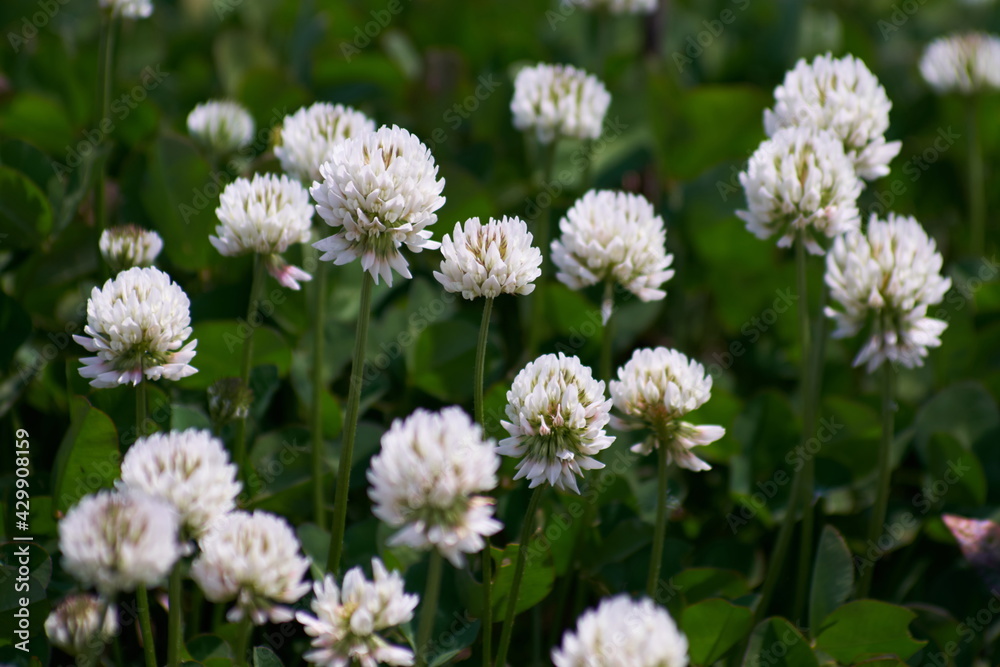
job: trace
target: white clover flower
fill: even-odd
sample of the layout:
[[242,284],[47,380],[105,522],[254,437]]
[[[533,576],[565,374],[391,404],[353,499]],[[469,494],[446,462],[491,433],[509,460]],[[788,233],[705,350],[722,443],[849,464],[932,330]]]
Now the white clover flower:
[[515,89],[511,104],[514,127],[522,131],[533,130],[541,143],[548,144],[560,137],[583,139],[596,139],[601,135],[603,122],[611,100],[610,95],[602,82],[584,71],[568,65],[539,64],[521,69],[515,77]]
[[349,107],[320,102],[307,107],[303,107],[284,118],[281,129],[279,145],[275,146],[274,152],[285,172],[306,184],[322,180],[319,167],[330,158],[334,147],[343,140],[375,131],[375,123],[364,114]]
[[688,642],[667,611],[646,597],[635,602],[624,594],[602,600],[597,608],[586,612],[579,618],[575,631],[564,633],[562,645],[552,650],[552,660],[555,667],[686,667],[688,663]]
[[936,39],[928,45],[920,61],[919,67],[923,77],[938,93],[957,92],[969,94],[1000,88],[1000,37],[990,34],[975,32],[969,32]]
[[118,272],[135,267],[146,267],[151,266],[163,248],[163,242],[158,233],[131,224],[109,228],[102,232],[99,242],[100,252],[104,260],[114,272]]
[[201,144],[218,155],[225,155],[235,152],[252,144],[256,127],[252,116],[243,106],[233,101],[220,100],[204,102],[196,106],[187,117],[187,126],[190,134]]
[[840,307],[827,306],[824,312],[838,324],[832,335],[837,338],[850,337],[868,327],[871,334],[853,362],[856,367],[866,362],[869,373],[886,361],[909,368],[921,366],[929,348],[941,346],[940,336],[948,326],[946,321],[926,316],[929,306],[940,303],[951,286],[951,279],[940,276],[943,261],[934,241],[913,217],[890,214],[885,222],[872,215],[866,235],[856,231],[836,239],[827,259],[825,280],[830,289],[831,299]]
[[421,550],[435,548],[458,568],[464,564],[464,554],[481,551],[485,543],[483,536],[493,535],[503,527],[493,516],[493,498],[475,494],[492,490],[497,484],[496,473],[500,463],[493,440],[484,439],[481,427],[476,424],[458,407],[448,407],[437,413],[419,409],[404,420],[396,420],[382,438],[380,453],[372,459],[368,477],[372,485],[368,493],[374,503],[373,514],[389,525],[403,528],[390,538],[389,545],[403,544]]
[[44,626],[46,634],[51,644],[70,655],[86,654],[92,643],[104,644],[117,634],[119,627],[115,607],[96,596],[88,594],[72,594],[60,601],[46,619]]
[[121,468],[121,481],[126,487],[167,501],[176,509],[185,535],[196,538],[204,533],[210,523],[233,509],[242,485],[236,480],[237,468],[229,460],[229,456],[221,441],[206,430],[189,429],[181,432],[159,433],[136,440],[124,456]]
[[304,243],[310,240],[313,208],[306,190],[296,181],[285,176],[255,174],[252,179],[238,178],[224,188],[216,214],[220,221],[215,230],[217,236],[210,236],[210,242],[223,256],[236,256],[247,253],[256,253],[263,256],[269,272],[283,286],[296,290],[300,289],[298,281],[311,281],[311,276],[300,268],[288,264],[279,256],[295,243]]
[[165,578],[181,554],[181,547],[178,541],[178,517],[172,506],[162,500],[134,492],[116,492],[102,491],[79,500],[59,523],[59,544],[64,569],[83,585],[96,587],[103,596],[134,590],[138,585],[156,586]]
[[823,254],[824,250],[815,238],[821,234],[831,238],[861,226],[857,202],[862,186],[838,139],[826,131],[815,131],[805,127],[792,127],[780,130],[761,144],[752,156],[746,169],[738,177],[747,197],[748,209],[737,211],[737,215],[746,222],[747,229],[762,240],[777,234],[779,247],[790,247],[799,233],[803,234],[807,249],[814,254]]
[[650,454],[654,445],[668,448],[668,462],[693,471],[709,470],[711,466],[693,454],[691,448],[715,442],[725,434],[725,429],[719,426],[695,426],[680,418],[703,405],[711,397],[712,377],[706,374],[703,366],[677,351],[660,347],[636,350],[629,361],[618,370],[618,380],[610,381],[610,391],[616,408],[629,417],[634,418],[653,430],[654,437],[632,447],[632,451],[643,455]]
[[166,274],[155,268],[140,268],[136,267],[120,273],[101,288],[94,288],[87,304],[88,323],[84,328],[85,335],[74,335],[73,340],[98,356],[82,358],[81,376],[92,379],[90,384],[95,387],[108,388],[128,383],[137,384],[144,378],[178,380],[198,371],[188,363],[194,358],[197,340],[183,344],[191,336],[189,299],[182,289]]
[[[609,190],[591,190],[574,203],[560,222],[561,237],[551,243],[552,259],[558,270],[556,277],[572,289],[579,289],[605,281],[617,282],[645,302],[663,299],[667,293],[659,288],[675,274],[671,267],[673,256],[666,252],[664,220],[655,213],[652,204],[641,195]],[[604,304],[605,323],[610,315],[610,304]]]
[[121,16],[125,18],[134,19],[148,18],[153,13],[153,3],[149,0],[100,0],[99,4],[102,9],[110,9],[112,14]]
[[405,593],[403,578],[396,572],[389,573],[379,558],[372,558],[373,581],[367,581],[359,566],[347,571],[341,591],[331,575],[314,585],[315,598],[310,605],[315,616],[299,611],[296,617],[312,640],[312,650],[303,656],[307,662],[325,667],[350,667],[356,663],[364,667],[375,667],[380,664],[407,666],[414,664],[414,655],[410,649],[388,643],[379,633],[411,621],[419,596]]
[[486,225],[482,225],[478,217],[467,220],[464,227],[456,222],[452,236],[445,235],[441,249],[443,258],[439,272],[434,272],[434,276],[448,292],[457,293],[470,300],[480,297],[494,298],[502,293],[528,295],[534,290],[534,282],[541,274],[542,257],[540,250],[532,245],[533,237],[522,220],[505,216],[499,221],[491,218]]
[[560,489],[580,493],[574,476],[583,474],[583,470],[604,468],[604,464],[591,457],[612,444],[614,437],[607,435],[604,429],[610,420],[611,399],[605,399],[605,382],[594,380],[591,369],[583,365],[576,356],[568,357],[561,353],[539,356],[518,373],[507,396],[506,414],[509,420],[500,422],[510,436],[501,441],[497,453],[520,458],[514,479],[528,477],[530,489],[546,482]]
[[406,279],[411,277],[406,260],[399,249],[404,243],[410,251],[418,253],[425,249],[436,249],[441,245],[432,239],[428,227],[437,221],[436,211],[444,204],[444,179],[437,178],[438,168],[429,150],[416,136],[401,128],[383,126],[375,132],[348,139],[335,146],[329,160],[319,168],[324,182],[314,184],[310,191],[316,203],[316,210],[328,225],[338,231],[312,245],[324,253],[319,259],[341,265],[361,257],[362,270],[370,272],[377,285],[380,276],[391,286],[393,269]]
[[564,7],[578,7],[588,10],[605,10],[614,15],[639,14],[649,14],[656,10],[658,0],[561,0]]
[[248,615],[256,625],[263,625],[268,619],[276,623],[291,621],[294,617],[293,611],[284,605],[295,603],[309,590],[309,584],[302,580],[309,567],[309,561],[301,555],[299,542],[293,529],[285,519],[263,511],[249,512],[234,511],[213,522],[199,541],[201,551],[192,564],[191,575],[211,602],[220,603],[236,598],[236,605],[226,614],[229,621],[238,622]]
[[871,180],[890,173],[888,165],[901,149],[901,141],[886,143],[884,135],[889,126],[889,115],[892,105],[882,85],[861,60],[850,55],[837,59],[828,54],[816,57],[810,64],[801,58],[792,70],[788,71],[783,82],[775,91],[776,104],[773,110],[764,110],[764,124],[768,136],[774,136],[780,129],[788,127],[804,127],[831,131],[843,144],[844,151],[860,177]]

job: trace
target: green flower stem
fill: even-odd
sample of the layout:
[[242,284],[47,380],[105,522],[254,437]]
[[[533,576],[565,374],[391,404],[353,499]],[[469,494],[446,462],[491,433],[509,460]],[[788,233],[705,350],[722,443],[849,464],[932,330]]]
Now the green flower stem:
[[142,437],[146,435],[147,395],[146,386],[147,380],[143,376],[135,386],[136,402],[136,437]]
[[612,379],[612,358],[614,334],[614,281],[608,280],[605,285],[604,297],[601,305],[602,309],[602,313],[608,303],[611,307],[607,321],[603,326],[601,352],[599,369],[600,379],[607,383]]
[[[483,398],[484,388],[485,359],[489,327],[494,298],[486,298],[484,307],[477,345],[474,387],[474,413],[476,421],[485,429],[484,414],[484,402]],[[489,667],[492,650],[492,595],[491,548],[489,536],[484,536],[485,543],[482,553],[482,573],[484,597],[484,612],[482,622],[482,644],[484,667]]]
[[[252,323],[259,307],[260,295],[265,283],[265,261],[259,254],[255,254],[252,280],[246,320],[249,331],[243,343],[240,378],[242,386],[249,388],[249,381],[252,365],[254,328]],[[237,421],[234,454],[234,460],[241,479],[246,483],[247,475],[246,467],[247,445],[247,423],[249,413]]]
[[[108,11],[103,14],[101,22],[99,54],[99,84],[100,114],[99,124],[109,117],[112,82],[114,77],[114,61],[116,18],[114,12]],[[98,230],[103,231],[107,225],[105,182],[106,178],[106,156],[101,161],[97,176],[95,195],[95,221]]]
[[658,466],[657,471],[657,501],[650,567],[647,580],[647,595],[651,598],[655,598],[660,572],[665,540],[667,519],[668,467],[668,445],[671,437],[666,432],[665,428],[659,428],[656,433]]
[[985,256],[985,224],[986,214],[984,182],[984,168],[982,148],[979,129],[979,102],[978,95],[973,94],[966,102],[967,124],[967,130],[969,134],[968,155],[968,169],[972,247],[973,252],[978,256]]
[[249,614],[245,614],[239,625],[237,632],[236,644],[234,648],[234,662],[237,667],[245,667],[248,663],[247,656],[251,642],[253,630],[253,623]]
[[[532,313],[530,335],[528,350],[531,357],[535,356],[541,344],[545,329],[546,317],[545,311],[546,279],[550,272],[551,209],[554,204],[554,200],[548,206],[540,207],[540,212],[535,224],[534,239],[535,246],[539,248],[542,256],[541,274],[535,282],[536,287],[532,297]],[[538,192],[544,192],[552,178],[558,142],[558,136],[547,146],[543,147],[542,180]]]
[[[876,499],[873,507],[869,529],[869,541],[876,544],[881,536],[886,516],[891,484],[891,452],[894,433],[894,393],[893,370],[891,364],[884,362],[882,369],[881,387],[882,431],[878,457],[878,483]],[[858,598],[864,598],[869,595],[874,571],[874,564],[869,564],[862,574],[858,590]]]
[[534,528],[536,514],[546,485],[541,483],[532,493],[524,519],[521,531],[518,553],[512,580],[510,592],[507,599],[507,606],[495,667],[506,667],[506,659],[512,635],[515,615],[522,581],[526,565],[526,556],[528,549],[528,543]]
[[168,624],[168,666],[173,667],[179,665],[184,644],[184,635],[182,617],[182,597],[183,593],[182,582],[182,562],[180,558],[174,566],[169,579],[168,589],[169,601]]
[[347,416],[343,432],[343,440],[340,454],[331,537],[327,567],[327,572],[336,575],[339,570],[346,524],[347,507],[351,465],[359,415],[367,339],[371,310],[372,293],[374,282],[371,275],[365,271],[360,300],[360,307],[354,347],[347,410]]
[[312,375],[312,404],[311,408],[312,464],[314,515],[314,522],[320,526],[325,525],[323,476],[323,457],[325,450],[322,423],[322,402],[324,385],[323,378],[323,367],[325,335],[326,288],[327,262],[318,262],[313,279],[314,317]]
[[438,549],[432,549],[430,556],[427,580],[424,594],[421,600],[421,609],[417,639],[417,667],[425,667],[428,663],[428,657],[427,653],[436,615],[441,585],[443,569],[443,559]]
[[145,586],[140,584],[136,589],[137,611],[139,617],[140,627],[145,663],[146,667],[156,667],[157,665],[154,641],[150,617],[150,610],[147,590]]
[[185,627],[187,640],[200,633],[204,600],[204,595],[199,586],[195,586],[192,591],[191,596],[191,610],[190,621]]

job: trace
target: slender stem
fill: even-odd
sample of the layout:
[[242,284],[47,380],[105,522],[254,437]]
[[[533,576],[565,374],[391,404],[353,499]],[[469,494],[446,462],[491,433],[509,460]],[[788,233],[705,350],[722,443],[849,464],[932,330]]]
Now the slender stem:
[[[869,527],[869,543],[877,543],[882,533],[886,516],[891,484],[891,453],[894,431],[894,389],[892,366],[888,363],[883,363],[881,388],[882,434],[878,455],[878,482],[877,493]],[[862,574],[858,592],[858,598],[866,598],[870,591],[875,564],[870,562]]]
[[346,418],[340,455],[334,509],[334,518],[332,528],[327,571],[335,575],[339,572],[340,562],[346,525],[347,506],[351,467],[359,414],[368,329],[371,312],[372,291],[374,283],[371,274],[365,272],[363,279],[359,315],[355,339]]
[[657,505],[649,573],[647,581],[647,594],[650,598],[654,598],[658,584],[663,554],[667,520],[668,466],[668,453],[669,437],[661,427],[656,434],[658,440],[657,449],[658,468],[657,473]]
[[186,630],[187,639],[200,633],[204,601],[204,595],[199,586],[195,586],[192,591],[191,596],[191,612],[190,621],[187,625]]
[[325,524],[323,477],[323,457],[325,450],[322,423],[322,402],[324,386],[323,377],[323,365],[325,334],[326,286],[327,262],[319,262],[314,275],[314,317],[312,375],[312,404],[311,408],[313,496],[314,502],[314,519],[317,525],[321,526]]
[[433,549],[430,556],[427,580],[424,595],[421,601],[421,611],[417,639],[417,667],[425,667],[428,663],[428,650],[437,610],[443,570],[443,559],[438,549]]
[[[260,255],[254,255],[254,261],[253,274],[247,311],[246,324],[248,331],[247,336],[243,342],[240,379],[243,386],[249,388],[249,380],[252,366],[254,325],[252,324],[258,316],[260,293],[264,285],[265,262]],[[242,480],[246,483],[247,475],[246,467],[247,445],[247,422],[249,415],[247,414],[237,421],[234,454],[234,460]]]
[[979,129],[979,102],[978,95],[973,95],[968,98],[966,105],[967,119],[967,130],[969,134],[968,157],[968,169],[972,246],[973,252],[978,256],[984,256],[986,251],[985,244],[985,222],[986,214],[984,182],[984,168],[982,148]]
[[[545,329],[545,296],[546,278],[549,274],[550,264],[551,209],[555,202],[550,200],[547,206],[538,205],[539,213],[535,222],[534,239],[535,244],[540,250],[542,257],[542,273],[536,281],[536,287],[532,297],[532,317],[528,350],[532,358],[540,346]],[[558,137],[543,148],[542,171],[542,181],[539,188],[539,194],[549,191],[558,143]]]
[[244,667],[248,664],[247,656],[253,631],[253,622],[249,615],[245,615],[240,622],[237,632],[236,645],[234,649],[235,666],[239,667]]
[[147,397],[146,385],[147,381],[143,376],[135,386],[136,404],[136,437],[144,437],[146,433]]
[[509,594],[507,600],[507,606],[498,651],[495,667],[506,667],[506,659],[512,634],[517,604],[526,563],[526,556],[528,549],[528,542],[532,534],[535,522],[535,517],[545,486],[540,484],[532,493],[521,529],[518,553]]
[[614,334],[614,284],[613,280],[608,280],[605,285],[604,297],[601,305],[602,309],[602,317],[606,317],[602,332],[602,340],[599,370],[600,374],[600,379],[607,383],[611,380],[612,372],[612,358]]
[[[493,304],[493,298],[487,298],[484,307],[477,345],[474,387],[474,413],[476,421],[485,429],[483,396],[484,386],[485,358],[490,320]],[[482,646],[484,667],[489,667],[492,650],[492,585],[490,539],[487,535],[482,553],[482,572],[484,609],[482,623]]]
[[139,618],[141,635],[143,647],[145,663],[146,667],[157,667],[154,641],[150,617],[150,612],[147,588],[141,584],[136,588],[137,610]]
[[[98,123],[98,132],[103,132],[103,127],[110,114],[110,103],[112,83],[114,76],[114,55],[116,18],[113,12],[104,12],[101,24],[99,55],[100,60],[99,75],[99,81],[100,117]],[[95,193],[95,221],[98,229],[103,231],[107,225],[105,181],[106,177],[106,156],[101,161],[97,176],[97,181]]]
[[182,563],[180,559],[174,566],[169,579],[168,591],[169,599],[168,624],[168,666],[173,667],[179,666],[180,662],[184,640],[182,617]]

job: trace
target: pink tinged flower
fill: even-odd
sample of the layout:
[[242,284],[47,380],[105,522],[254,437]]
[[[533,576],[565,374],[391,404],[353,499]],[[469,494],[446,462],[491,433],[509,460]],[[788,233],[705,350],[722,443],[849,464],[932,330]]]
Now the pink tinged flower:
[[128,383],[136,384],[144,378],[178,380],[198,371],[188,363],[195,357],[196,340],[184,344],[191,334],[188,296],[168,275],[155,268],[136,268],[120,273],[101,288],[94,288],[87,305],[88,322],[84,329],[84,335],[73,335],[74,340],[95,356],[82,358],[81,376],[91,379],[91,386],[106,388]]

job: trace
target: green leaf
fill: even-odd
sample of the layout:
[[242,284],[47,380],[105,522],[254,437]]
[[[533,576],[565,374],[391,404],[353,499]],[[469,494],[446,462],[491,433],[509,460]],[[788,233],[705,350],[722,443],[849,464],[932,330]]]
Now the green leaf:
[[807,640],[788,620],[780,617],[773,617],[764,620],[755,628],[750,638],[743,665],[767,665],[771,667],[818,667],[818,661]]
[[680,590],[687,605],[692,605],[712,597],[721,597],[732,599],[741,597],[749,593],[749,587],[745,577],[737,571],[716,568],[702,567],[685,569],[671,577],[673,585]]
[[0,291],[0,330],[3,334],[0,338],[0,369],[7,369],[10,365],[18,348],[25,342],[32,331],[32,324],[30,316],[14,299]]
[[[430,324],[421,334],[414,345],[412,354],[408,356],[408,372],[415,386],[442,401],[464,401],[471,396],[472,388],[470,382],[459,382],[455,379],[465,377],[474,364],[478,332],[478,326],[461,320]],[[497,358],[496,349],[491,358]]]
[[108,415],[92,406],[83,396],[71,396],[70,401],[70,426],[59,446],[53,469],[53,486],[56,511],[64,513],[82,497],[104,488],[110,488],[120,473],[120,457],[117,429]]
[[252,663],[252,667],[283,667],[283,663],[271,649],[266,647],[258,646],[253,648]]
[[0,235],[0,242],[18,247],[33,247],[41,243],[51,231],[53,220],[52,210],[46,196],[29,177],[18,171],[5,166],[0,166]]
[[187,642],[186,649],[189,657],[193,660],[202,663],[209,659],[218,658],[227,658],[231,659],[233,657],[231,649],[228,643],[219,636],[210,634],[195,635]]
[[962,503],[972,505],[981,505],[986,502],[987,484],[983,466],[973,451],[966,449],[955,437],[942,433],[932,435],[927,448],[929,461],[927,466],[928,482],[923,485],[919,498],[915,503],[917,507],[925,512],[943,502]]
[[841,606],[830,614],[816,630],[816,647],[834,657],[839,663],[852,664],[865,659],[888,655],[894,655],[905,661],[925,645],[927,641],[917,641],[909,633],[909,624],[917,615],[909,609],[874,600],[860,600]]
[[[197,339],[196,355],[191,363],[199,372],[177,382],[178,386],[187,389],[206,389],[217,380],[231,376],[241,363],[243,344],[251,327],[242,320],[218,320],[193,324],[192,340]],[[265,326],[259,326],[253,332],[253,366],[272,365],[277,367],[279,376],[284,376],[288,371],[291,361],[291,349],[279,332]]]
[[918,447],[923,453],[933,433],[946,433],[956,438],[966,449],[970,449],[979,438],[1000,423],[1000,412],[994,399],[979,382],[967,381],[954,384],[941,391],[923,406],[917,416],[915,424]]
[[821,621],[850,597],[854,581],[854,571],[851,553],[843,537],[833,526],[826,525],[823,529],[817,550],[809,601],[809,615],[810,627],[818,628]]
[[[544,555],[529,551],[515,612],[520,613],[541,602],[551,591],[554,580],[554,570],[548,552]],[[496,567],[492,595],[494,619],[504,618],[507,607],[519,545],[512,544],[501,550],[495,547],[490,547]]]
[[752,627],[752,612],[745,607],[738,606],[719,598],[712,598],[686,608],[683,613],[680,624],[689,642],[689,652],[692,663],[699,665],[711,665],[723,657],[741,640],[745,637]]

